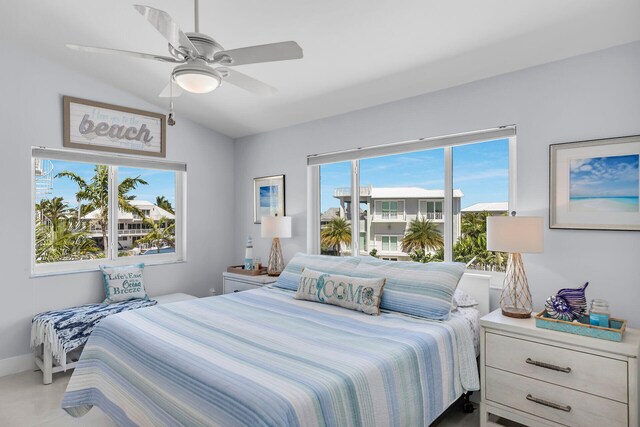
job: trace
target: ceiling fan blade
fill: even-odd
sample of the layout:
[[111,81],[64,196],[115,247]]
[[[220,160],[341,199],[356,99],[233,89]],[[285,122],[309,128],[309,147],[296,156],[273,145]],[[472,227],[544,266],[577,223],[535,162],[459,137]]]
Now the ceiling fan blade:
[[171,16],[164,11],[147,6],[141,5],[134,5],[137,11],[146,18],[149,23],[154,26],[173,48],[188,55],[190,51],[194,55],[200,54],[196,48],[171,17]]
[[[221,64],[228,66],[233,66],[256,63],[298,59],[303,58],[303,52],[301,47],[294,41],[289,41],[277,43],[267,44],[229,50],[217,52],[214,56],[214,61],[219,60]],[[226,61],[225,56],[231,59]]]
[[[171,95],[171,90],[172,90],[173,99],[174,98],[180,96],[183,92],[183,90],[178,84],[173,81],[169,82],[165,87],[159,95],[159,97],[165,98],[169,98]],[[173,89],[171,89],[171,84],[172,86],[173,84]]]
[[264,96],[269,96],[276,93],[277,89],[238,71],[223,67],[215,68],[220,74],[222,76],[223,82],[227,82],[247,91]]
[[66,47],[73,50],[85,52],[105,54],[110,54],[133,57],[143,59],[151,59],[165,62],[176,63],[181,63],[186,61],[181,61],[174,58],[165,56],[150,54],[136,52],[116,49],[95,47],[88,46],[84,46],[72,44],[67,44]]

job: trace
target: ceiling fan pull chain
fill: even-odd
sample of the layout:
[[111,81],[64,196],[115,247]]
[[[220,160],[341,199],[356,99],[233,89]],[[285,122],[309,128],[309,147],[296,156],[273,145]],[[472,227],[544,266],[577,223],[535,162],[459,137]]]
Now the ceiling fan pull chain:
[[170,127],[175,125],[174,113],[173,108],[173,76],[170,76],[170,80],[169,84],[170,88],[170,103],[169,114],[168,118],[167,123]]

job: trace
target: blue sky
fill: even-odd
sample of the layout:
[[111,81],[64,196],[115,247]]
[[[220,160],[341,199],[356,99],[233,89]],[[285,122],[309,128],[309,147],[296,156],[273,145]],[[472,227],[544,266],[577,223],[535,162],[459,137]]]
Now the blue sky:
[[[462,190],[464,194],[462,201],[463,208],[479,202],[508,202],[508,139],[453,147],[453,180],[454,188]],[[361,175],[360,182],[361,186],[371,185],[375,187],[420,187],[428,189],[444,189],[444,149],[433,150],[360,160]],[[325,212],[328,208],[339,206],[338,200],[333,197],[333,188],[350,187],[350,161],[321,166],[321,211]]]
[[639,154],[630,155],[576,159],[571,160],[570,171],[570,197],[639,197]]
[[[156,196],[164,195],[175,207],[175,173],[170,171],[162,171],[136,168],[120,167],[118,173],[120,181],[128,177],[135,177],[139,175],[143,179],[149,184],[140,186],[128,194],[136,195],[136,200],[144,200],[155,203]],[[77,203],[75,194],[78,190],[77,184],[67,178],[53,178],[53,190],[51,194],[45,195],[38,195],[37,200],[62,196],[69,205],[69,207],[76,207]],[[86,163],[59,161],[52,161],[53,167],[53,176],[65,170],[74,172],[83,178],[88,183],[94,175],[94,169],[95,165]]]

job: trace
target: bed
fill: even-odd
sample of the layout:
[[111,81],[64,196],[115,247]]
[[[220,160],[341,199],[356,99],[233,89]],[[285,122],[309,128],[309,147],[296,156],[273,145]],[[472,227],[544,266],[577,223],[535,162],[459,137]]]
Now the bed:
[[228,295],[200,299],[142,309],[107,318],[98,325],[87,344],[67,389],[61,406],[72,416],[81,416],[97,405],[120,426],[382,426],[390,425],[427,426],[465,392],[479,389],[474,332],[480,315],[488,312],[488,280],[486,276],[465,274],[459,285],[480,303],[478,308],[455,310],[447,322],[430,321],[392,312],[371,316],[338,307],[294,299],[291,291],[270,287]]

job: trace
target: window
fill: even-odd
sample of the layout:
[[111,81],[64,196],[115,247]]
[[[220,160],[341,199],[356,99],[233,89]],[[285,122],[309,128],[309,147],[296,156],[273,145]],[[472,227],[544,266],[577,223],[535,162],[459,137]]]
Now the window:
[[398,241],[398,236],[380,236],[382,244],[381,245],[381,250],[384,252],[396,252],[399,250]]
[[[338,195],[345,214],[350,213],[352,199],[359,203],[360,221],[350,221],[351,233],[360,237],[348,246],[346,240],[342,242],[341,254],[359,253],[385,258],[426,262],[455,260],[467,263],[469,268],[487,271],[503,271],[503,254],[488,253],[484,248],[486,244],[486,216],[506,213],[515,207],[515,174],[510,173],[511,165],[515,165],[515,126],[498,128],[434,138],[426,138],[407,142],[308,156],[309,207],[323,205],[322,214],[326,213],[326,194]],[[308,227],[308,251],[317,253],[320,249],[321,229]],[[325,170],[333,176],[339,167],[341,178],[340,183],[325,179]],[[310,215],[317,209],[309,209]],[[315,223],[327,224],[322,220]]]
[[[107,260],[112,264],[120,257],[142,257],[147,264],[179,261],[184,259],[184,228],[182,212],[185,194],[186,165],[178,163],[81,152],[33,148],[33,165],[32,193],[34,205],[33,214],[32,274],[36,275],[97,269],[98,265]],[[122,263],[132,261],[123,259]]]
[[397,219],[398,215],[398,202],[396,201],[383,201],[381,202],[382,208],[382,218],[385,219]]
[[452,151],[453,171],[453,184],[455,188],[460,188],[464,195],[461,201],[461,215],[455,226],[453,252],[453,261],[468,263],[468,268],[476,270],[504,272],[506,268],[507,254],[495,252],[487,252],[486,247],[486,220],[488,216],[497,215],[507,215],[509,198],[509,139],[504,139],[453,147]]
[[351,191],[351,161],[332,164],[322,165],[320,169],[320,241],[321,253],[326,255],[341,256],[352,255],[352,235],[351,218],[352,214]]
[[443,220],[443,200],[433,201],[421,200],[419,203],[419,215],[429,220]]
[[[118,249],[118,256],[143,256],[147,257],[165,253],[175,253],[175,191],[176,185],[175,172],[141,168],[119,167],[118,174],[119,188],[129,189],[128,194],[134,198],[123,202],[118,210],[118,223],[132,223],[131,226],[135,227],[137,239],[129,244],[123,244]],[[118,232],[120,236],[127,234],[124,230]]]
[[[374,216],[368,231],[373,240],[369,254],[373,256],[382,256],[392,253],[402,260],[410,260],[413,255],[421,259],[442,260],[444,256],[442,252],[445,222],[442,217],[439,221],[429,220],[420,212],[427,209],[425,197],[437,197],[441,205],[444,198],[444,151],[441,147],[435,149],[359,160],[360,182],[365,183],[368,190],[369,198],[360,196],[360,201],[367,200],[373,206]],[[425,231],[428,235],[428,241],[424,240]],[[432,214],[435,208],[431,207]]]

